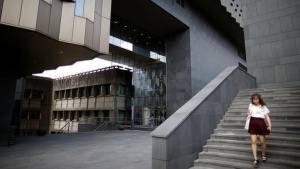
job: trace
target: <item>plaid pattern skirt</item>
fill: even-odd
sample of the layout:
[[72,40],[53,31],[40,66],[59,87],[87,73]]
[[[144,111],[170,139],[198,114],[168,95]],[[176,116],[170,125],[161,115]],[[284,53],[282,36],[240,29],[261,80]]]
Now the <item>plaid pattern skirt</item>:
[[252,134],[259,135],[269,135],[269,130],[267,130],[267,126],[264,120],[265,119],[252,117],[251,116],[249,128],[248,131],[248,133],[254,135]]

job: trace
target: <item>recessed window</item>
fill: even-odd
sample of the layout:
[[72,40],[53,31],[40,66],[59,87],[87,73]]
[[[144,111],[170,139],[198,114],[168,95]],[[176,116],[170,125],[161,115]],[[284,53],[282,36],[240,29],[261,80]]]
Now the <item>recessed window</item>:
[[76,0],[75,11],[75,15],[83,17],[81,16],[83,16],[84,6],[84,0]]

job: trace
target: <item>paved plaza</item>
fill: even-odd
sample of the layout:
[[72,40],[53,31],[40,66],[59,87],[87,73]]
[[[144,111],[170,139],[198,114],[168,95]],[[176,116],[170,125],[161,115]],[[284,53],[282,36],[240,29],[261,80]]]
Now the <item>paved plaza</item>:
[[43,136],[20,136],[16,137],[14,145],[7,147],[0,147],[0,169],[151,169],[152,142],[151,140],[150,131],[128,130],[118,131],[120,130],[112,130],[114,131],[92,132],[65,134],[55,134]]

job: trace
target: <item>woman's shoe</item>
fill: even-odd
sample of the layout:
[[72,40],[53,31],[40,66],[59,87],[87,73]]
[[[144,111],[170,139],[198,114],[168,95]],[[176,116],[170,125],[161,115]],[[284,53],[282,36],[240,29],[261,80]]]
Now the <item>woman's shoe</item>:
[[259,162],[259,160],[257,159],[253,161],[253,165],[256,166]]
[[267,161],[267,159],[266,155],[262,155],[262,161],[265,162]]

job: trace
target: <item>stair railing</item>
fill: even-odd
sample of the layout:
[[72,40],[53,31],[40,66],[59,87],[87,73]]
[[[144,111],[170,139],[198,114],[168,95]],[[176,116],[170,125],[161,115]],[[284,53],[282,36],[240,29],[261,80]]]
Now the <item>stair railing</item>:
[[68,121],[62,128],[58,130],[55,134],[64,132],[64,131],[68,130],[68,134],[69,133],[70,121]]
[[94,131],[104,131],[107,127],[108,123],[106,120],[105,122],[101,124],[101,125],[94,129]]

